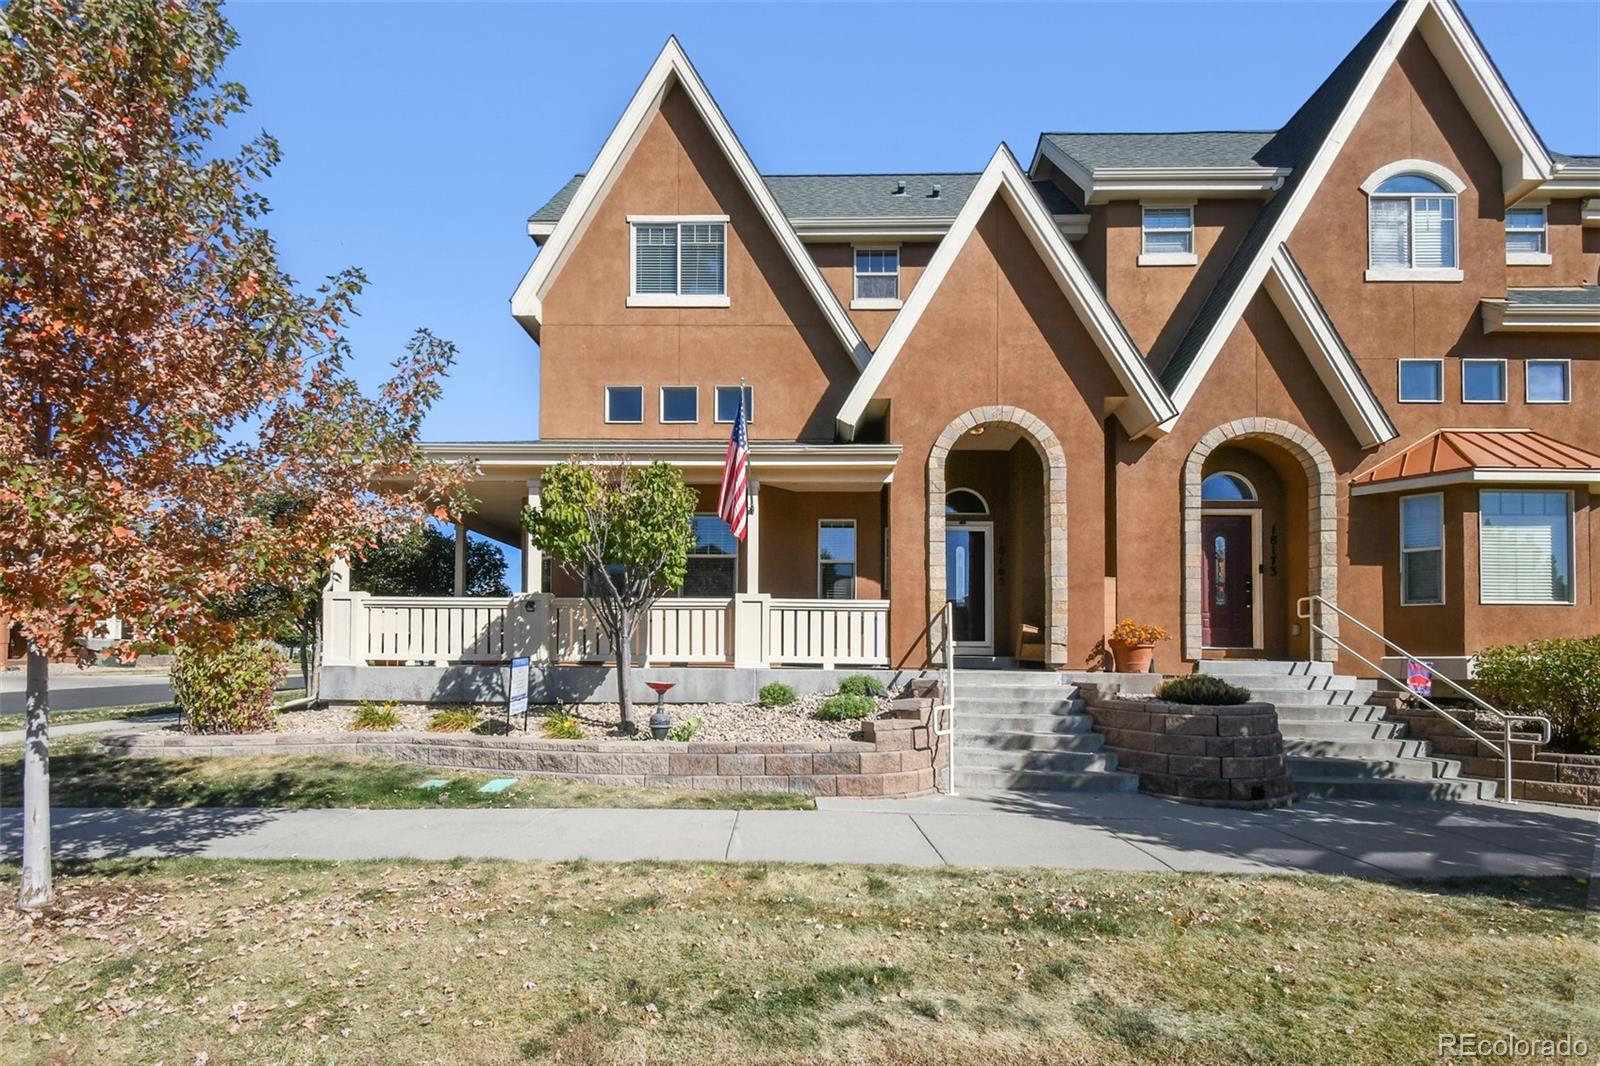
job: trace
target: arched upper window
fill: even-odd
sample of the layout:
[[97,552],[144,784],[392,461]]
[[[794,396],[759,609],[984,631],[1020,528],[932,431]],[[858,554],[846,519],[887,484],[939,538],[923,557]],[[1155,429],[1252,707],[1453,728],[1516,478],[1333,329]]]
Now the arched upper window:
[[1259,499],[1250,482],[1244,476],[1230,472],[1219,472],[1207,476],[1202,483],[1201,490],[1202,500],[1208,502],[1253,502]]
[[946,515],[984,516],[989,514],[988,504],[982,496],[970,489],[955,489],[946,494]]
[[1466,185],[1446,168],[1421,160],[1405,160],[1387,165],[1372,174],[1362,186],[1369,199],[1369,268],[1373,271],[1453,271],[1458,267],[1457,198]]

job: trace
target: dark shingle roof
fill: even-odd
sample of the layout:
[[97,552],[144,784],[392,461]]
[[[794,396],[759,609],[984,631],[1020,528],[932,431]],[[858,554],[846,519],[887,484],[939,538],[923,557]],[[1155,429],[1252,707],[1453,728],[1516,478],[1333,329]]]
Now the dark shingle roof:
[[1190,132],[1105,133],[1065,132],[1045,133],[1042,138],[1091,171],[1108,168],[1135,167],[1166,168],[1224,168],[1283,165],[1266,152],[1277,131],[1194,131]]
[[1576,307],[1600,305],[1600,285],[1586,285],[1568,288],[1529,288],[1508,290],[1507,301],[1510,305],[1524,306],[1543,306]]
[[1307,166],[1328,135],[1405,5],[1401,0],[1396,0],[1290,119],[1261,150],[1292,169],[1282,188],[1269,200],[1243,239],[1160,373],[1161,383],[1170,391],[1175,390],[1266,243],[1268,236],[1297,190]]
[[1569,167],[1600,167],[1600,155],[1574,155],[1556,152],[1551,152],[1550,155],[1558,166]]
[[[956,215],[970,195],[980,175],[974,172],[946,173],[803,175],[768,175],[763,177],[783,213],[790,219],[947,219]],[[571,202],[583,174],[576,175],[530,217],[529,222],[555,223]],[[1053,214],[1079,214],[1083,210],[1052,183],[1040,181],[1033,183],[1047,209]],[[900,181],[905,181],[905,193],[895,194]],[[934,186],[939,186],[939,196],[930,195]]]

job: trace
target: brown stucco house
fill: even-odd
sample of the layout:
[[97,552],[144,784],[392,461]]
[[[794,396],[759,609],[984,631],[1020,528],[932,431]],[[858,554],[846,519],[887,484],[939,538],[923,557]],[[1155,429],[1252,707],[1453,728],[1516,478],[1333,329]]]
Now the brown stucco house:
[[[1102,665],[1106,632],[1122,617],[1166,628],[1156,664],[1170,674],[1216,658],[1329,663],[1367,677],[1397,646],[1460,674],[1485,644],[1600,630],[1597,588],[1600,360],[1600,157],[1561,156],[1544,146],[1458,8],[1448,0],[1397,1],[1278,130],[1153,133],[1044,132],[1026,162],[1001,145],[976,173],[761,175],[676,40],[667,42],[593,162],[532,214],[527,230],[539,248],[510,302],[513,315],[539,345],[540,439],[430,445],[434,456],[476,461],[478,507],[462,524],[524,550],[524,591],[555,593],[558,659],[604,659],[572,583],[524,543],[517,518],[548,466],[573,456],[676,463],[702,492],[699,544],[683,594],[653,617],[644,652],[655,663],[927,667],[940,644],[946,603],[958,653],[1077,670]],[[714,514],[723,453],[742,382],[752,451],[750,535],[739,545]]]

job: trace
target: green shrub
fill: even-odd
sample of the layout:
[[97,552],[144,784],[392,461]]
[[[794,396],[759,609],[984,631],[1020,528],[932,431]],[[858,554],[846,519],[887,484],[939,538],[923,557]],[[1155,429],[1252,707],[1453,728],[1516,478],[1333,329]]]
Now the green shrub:
[[471,730],[477,722],[477,713],[473,708],[465,706],[444,708],[433,715],[427,726],[428,731],[441,732],[462,732]]
[[546,737],[552,739],[583,739],[584,732],[577,718],[568,712],[561,711],[549,714],[543,720],[541,728]]
[[759,704],[764,707],[774,707],[787,706],[793,703],[797,697],[795,690],[788,684],[780,682],[772,682],[765,685],[759,690],[758,697]]
[[670,741],[687,743],[692,740],[703,724],[703,718],[696,716],[687,721],[673,725],[668,731],[667,738]]
[[873,697],[883,696],[887,690],[883,682],[869,675],[861,674],[853,674],[843,679],[838,686],[840,694]]
[[1553,750],[1600,754],[1600,635],[1583,638],[1555,638],[1489,648],[1477,653],[1475,668],[1476,687],[1485,700],[1507,714],[1541,714],[1551,718]]
[[259,732],[273,728],[276,716],[271,703],[277,686],[288,666],[271,642],[251,640],[215,648],[184,645],[178,649],[169,675],[175,701],[184,712],[184,723],[188,732],[209,734]]
[[1155,695],[1160,699],[1176,703],[1196,705],[1230,705],[1250,702],[1251,692],[1247,689],[1231,683],[1216,675],[1196,673],[1167,680],[1157,688]]
[[872,715],[877,709],[876,701],[870,696],[859,694],[841,693],[826,699],[815,714],[818,718],[827,721],[838,721],[862,719]]
[[362,701],[358,707],[350,727],[352,730],[365,731],[387,731],[396,728],[400,722],[393,708],[392,703],[385,703],[380,707],[369,701]]

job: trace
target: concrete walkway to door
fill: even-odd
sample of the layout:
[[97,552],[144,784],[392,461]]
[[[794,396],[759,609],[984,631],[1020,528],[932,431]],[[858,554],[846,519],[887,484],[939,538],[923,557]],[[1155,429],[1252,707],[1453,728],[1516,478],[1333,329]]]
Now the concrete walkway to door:
[[[1137,794],[1009,794],[965,798],[933,797],[905,800],[820,800],[816,811],[633,810],[623,809],[293,810],[224,808],[56,810],[52,828],[58,855],[71,857],[160,856],[279,859],[422,859],[773,861],[780,862],[1331,874],[1378,878],[1419,878],[1494,875],[1600,876],[1600,814],[1529,805],[1308,801],[1280,811],[1250,812],[1193,807]],[[19,811],[0,812],[0,861],[15,862],[20,830]]]

